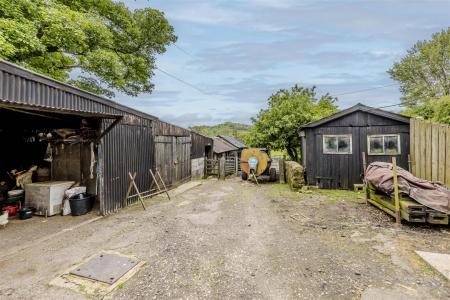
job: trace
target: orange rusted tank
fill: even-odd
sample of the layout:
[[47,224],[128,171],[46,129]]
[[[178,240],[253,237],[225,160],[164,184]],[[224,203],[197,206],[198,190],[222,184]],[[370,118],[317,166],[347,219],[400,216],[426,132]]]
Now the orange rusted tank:
[[241,160],[242,180],[247,180],[248,176],[254,174],[255,176],[270,175],[270,181],[276,181],[276,171],[274,168],[270,168],[271,164],[271,159],[266,149],[252,148],[248,149],[243,149],[241,155]]

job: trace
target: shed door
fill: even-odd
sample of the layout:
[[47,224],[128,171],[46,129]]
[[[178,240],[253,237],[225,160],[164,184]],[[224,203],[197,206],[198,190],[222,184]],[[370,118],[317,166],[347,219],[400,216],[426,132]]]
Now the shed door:
[[160,136],[156,136],[155,141],[155,154],[156,168],[160,173],[167,186],[176,184],[189,178],[191,174],[191,163],[190,159],[191,139],[190,137]]
[[175,161],[175,177],[177,182],[183,181],[187,179],[191,176],[191,162],[190,158],[191,142],[191,137],[176,137],[176,153],[174,153]]

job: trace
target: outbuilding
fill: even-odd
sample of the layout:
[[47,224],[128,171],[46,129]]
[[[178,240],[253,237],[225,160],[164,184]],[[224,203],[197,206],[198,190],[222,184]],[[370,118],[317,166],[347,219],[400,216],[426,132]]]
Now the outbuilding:
[[303,126],[299,130],[301,142],[302,163],[305,168],[306,181],[310,185],[317,185],[321,188],[330,189],[352,189],[354,184],[362,183],[363,173],[363,152],[366,156],[367,164],[376,161],[390,162],[394,155],[397,159],[398,165],[408,170],[409,144],[409,117],[375,108],[369,107],[362,104],[358,104],[354,106],[327,117]]
[[207,153],[196,150],[212,147],[211,140],[197,139],[193,147],[191,131],[160,120],[156,117],[136,110],[4,61],[0,61],[0,159],[0,193],[12,188],[14,176],[32,167],[33,178],[27,177],[27,181],[63,181],[76,182],[86,187],[88,193],[96,195],[96,203],[102,215],[108,214],[137,201],[136,195],[130,198],[126,197],[130,179],[129,172],[136,173],[136,184],[140,191],[149,191],[152,185],[150,170],[160,171],[163,179],[168,186],[174,186],[191,178],[191,152],[198,158]]
[[243,149],[248,148],[245,144],[236,138],[231,136],[220,135],[214,138],[214,147],[213,151],[215,159],[220,159],[221,157],[225,157],[225,159],[233,159],[235,158],[240,159],[240,155]]

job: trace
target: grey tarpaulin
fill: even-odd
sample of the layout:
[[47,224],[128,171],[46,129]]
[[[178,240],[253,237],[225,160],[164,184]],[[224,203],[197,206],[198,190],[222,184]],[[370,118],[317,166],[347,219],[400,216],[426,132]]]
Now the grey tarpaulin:
[[[398,183],[399,193],[406,194],[424,206],[431,208],[444,213],[450,214],[450,191],[442,184],[418,178],[402,168],[398,167]],[[389,194],[394,192],[392,165],[391,163],[375,162],[369,165],[366,172],[366,179],[382,192]]]

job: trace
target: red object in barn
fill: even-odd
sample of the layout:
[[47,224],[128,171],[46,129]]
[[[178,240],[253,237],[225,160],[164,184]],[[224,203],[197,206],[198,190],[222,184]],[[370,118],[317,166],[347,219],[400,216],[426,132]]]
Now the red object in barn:
[[8,211],[10,217],[11,216],[15,216],[17,214],[18,208],[17,206],[9,205],[4,207],[3,206],[2,211]]

